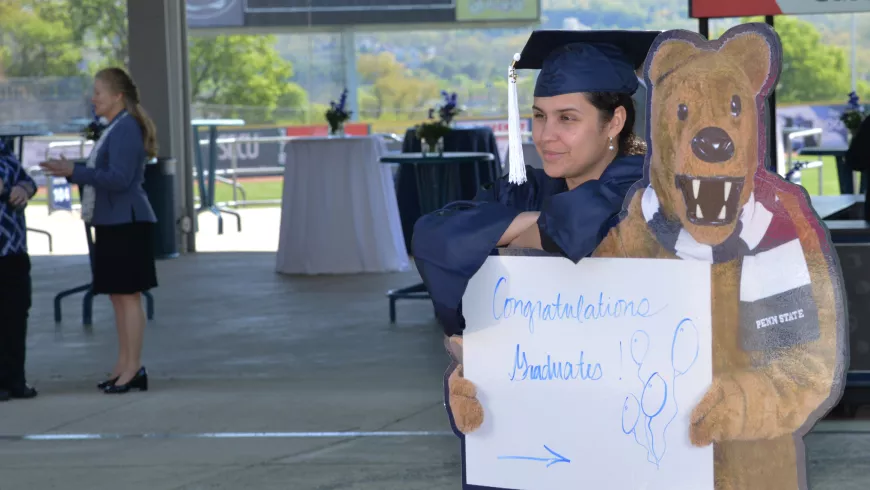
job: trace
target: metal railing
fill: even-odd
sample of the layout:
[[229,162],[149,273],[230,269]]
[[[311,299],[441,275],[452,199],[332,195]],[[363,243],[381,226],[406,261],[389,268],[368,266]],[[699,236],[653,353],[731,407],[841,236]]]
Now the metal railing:
[[[237,175],[255,175],[282,171],[283,167],[265,167],[254,169],[237,169],[237,156],[236,145],[240,142],[245,142],[250,140],[235,138],[221,138],[216,141],[219,143],[229,143],[233,144],[233,157],[231,160],[231,169],[227,170],[220,170],[216,171],[216,181],[233,186],[233,201],[237,203],[237,191],[241,193],[242,197],[241,203],[247,203],[246,198],[247,194],[242,185],[238,183]],[[45,160],[50,159],[53,151],[59,148],[78,148],[78,153],[74,158],[83,159],[86,157],[86,147],[93,145],[93,142],[81,138],[67,140],[50,142],[47,147],[45,153]],[[207,139],[198,141],[202,145],[206,145],[210,142]],[[221,175],[232,175],[232,179]],[[258,138],[258,142],[268,138]],[[41,202],[46,199],[39,198],[38,201]],[[194,170],[194,178],[197,174],[195,168]],[[80,205],[74,205],[75,209]],[[49,213],[53,210],[50,208]]]
[[85,147],[94,144],[83,138],[73,139],[58,141],[51,141],[46,148],[45,157],[47,161],[50,157],[51,153],[53,149],[58,148],[79,147],[79,153],[78,158],[82,159],[86,157],[85,151]]
[[[84,159],[87,155],[85,151],[85,147],[94,145],[93,143],[83,138],[78,139],[73,139],[49,142],[45,152],[45,160],[49,160],[52,154],[52,150],[59,148],[78,148],[78,155],[73,157],[76,159]],[[48,211],[50,215],[54,210],[48,198],[44,200],[49,203]],[[72,204],[73,209],[79,209],[80,205],[76,204]],[[37,167],[34,171],[41,173],[41,169]],[[42,198],[37,201],[42,203]],[[64,157],[68,157],[68,155],[64,155]]]
[[[242,143],[285,143],[306,136],[256,136],[243,138],[235,137],[220,137],[216,140],[216,144],[230,144],[230,165],[228,169],[216,170],[215,181],[232,186],[232,200],[228,202],[215,203],[224,206],[235,207],[252,204],[280,204],[282,199],[248,200],[244,185],[238,182],[239,176],[272,175],[276,173],[283,173],[284,167],[283,163],[276,167],[259,167],[255,169],[238,169],[238,145]],[[378,136],[396,143],[403,143],[403,138],[394,133],[378,133],[371,136]],[[209,140],[200,138],[199,145],[209,145]],[[242,196],[242,200],[237,199],[240,192]]]
[[798,130],[794,131],[786,130],[786,135],[789,142],[789,147],[787,153],[787,173],[795,169],[800,170],[816,168],[818,175],[818,187],[820,196],[824,194],[823,177],[824,160],[804,161],[799,161],[793,164],[792,157],[794,153],[794,141],[798,139],[814,135],[820,135],[824,132],[822,128],[811,128],[809,129]]
[[[268,175],[283,172],[283,165],[276,167],[259,167],[255,169],[244,169],[240,171],[238,167],[238,144],[254,142],[261,143],[281,143],[300,138],[297,136],[277,136],[273,137],[265,136],[257,136],[253,138],[221,137],[215,140],[215,144],[230,144],[230,169],[215,170],[215,181],[232,186],[232,202],[214,203],[223,206],[236,207],[247,204],[280,204],[281,199],[253,200],[248,200],[244,186],[237,181],[240,174],[253,175]],[[209,139],[199,139],[200,146],[210,144]],[[242,202],[238,198],[238,193],[242,193]],[[198,176],[194,169],[194,177]],[[212,188],[209,192],[215,192]]]
[[[245,143],[284,143],[307,136],[256,136],[252,137],[220,137],[216,140],[216,144],[230,144],[230,157],[229,168],[215,170],[215,181],[232,187],[232,200],[227,202],[215,203],[224,206],[235,207],[247,205],[280,204],[281,199],[249,200],[247,191],[238,178],[257,176],[270,176],[284,173],[284,164],[280,162],[278,166],[250,168],[238,168],[239,154],[238,145]],[[54,150],[65,148],[74,148],[78,150],[73,157],[81,160],[87,156],[86,150],[94,143],[83,138],[49,142],[44,159],[49,160]],[[376,133],[371,136],[379,136],[393,145],[402,144],[404,140],[403,136],[393,133]],[[207,139],[201,139],[197,142],[202,146],[207,146],[211,142]],[[193,178],[198,177],[198,173],[195,167],[193,171]],[[195,196],[195,202],[200,202],[200,196]],[[532,133],[525,132],[522,136],[527,137]],[[78,209],[81,205],[73,204],[74,209]],[[506,136],[506,134],[497,133],[496,136]],[[204,174],[208,175],[208,170],[204,170]],[[40,197],[39,201],[48,200]]]
[[[49,143],[45,153],[45,160],[49,160],[51,155],[51,150],[55,148],[66,147],[80,147],[80,156],[83,157],[84,153],[84,146],[88,143],[82,139],[81,140],[55,141]],[[27,231],[40,234],[46,236],[48,240],[49,253],[53,252],[53,237],[50,232],[37,228],[27,227]],[[35,197],[30,201],[35,202],[46,202],[48,206],[48,213],[51,214],[54,210],[50,199],[47,195],[46,198]],[[35,169],[27,171],[30,173],[41,173],[41,169]],[[73,204],[73,209],[77,209],[81,206]]]

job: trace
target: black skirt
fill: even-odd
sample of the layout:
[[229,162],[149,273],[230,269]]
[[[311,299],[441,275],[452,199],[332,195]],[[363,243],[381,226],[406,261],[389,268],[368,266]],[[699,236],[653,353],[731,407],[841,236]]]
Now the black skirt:
[[120,225],[94,225],[95,232],[93,256],[93,280],[92,285],[94,294],[129,294],[140,293],[157,287],[156,271],[152,240],[153,224],[148,222],[136,222]]

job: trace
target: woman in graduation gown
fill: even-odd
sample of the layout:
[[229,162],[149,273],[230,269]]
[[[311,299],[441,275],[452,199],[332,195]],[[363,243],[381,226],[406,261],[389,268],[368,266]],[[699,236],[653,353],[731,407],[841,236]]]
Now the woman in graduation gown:
[[535,31],[512,67],[509,82],[515,98],[516,69],[540,69],[534,92],[533,117],[533,141],[543,161],[543,170],[523,164],[516,103],[510,104],[510,175],[482,188],[473,201],[455,202],[422,217],[415,223],[412,244],[416,266],[433,301],[436,315],[447,336],[460,335],[465,326],[461,311],[461,300],[469,281],[496,246],[534,248],[562,255],[575,262],[591,254],[619,219],[625,197],[631,186],[642,178],[646,145],[633,132],[636,112],[631,98],[640,84],[636,74],[658,32],[642,31]]

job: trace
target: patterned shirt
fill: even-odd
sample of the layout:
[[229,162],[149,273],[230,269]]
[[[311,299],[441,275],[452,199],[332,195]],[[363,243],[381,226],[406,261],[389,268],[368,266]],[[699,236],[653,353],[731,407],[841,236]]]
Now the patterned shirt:
[[30,198],[36,193],[37,185],[24,169],[16,157],[0,143],[0,179],[3,183],[3,189],[0,193],[0,256],[5,256],[27,252],[26,237],[26,227],[24,209],[11,205],[8,201],[10,193],[13,187],[20,185],[26,189]]

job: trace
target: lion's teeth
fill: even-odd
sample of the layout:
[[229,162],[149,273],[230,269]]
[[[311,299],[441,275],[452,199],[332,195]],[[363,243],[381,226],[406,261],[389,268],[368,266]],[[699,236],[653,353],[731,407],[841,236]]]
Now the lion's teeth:
[[701,206],[696,204],[696,217],[700,219],[703,219],[704,217],[701,208],[699,207]]
[[693,179],[692,183],[693,187],[694,198],[697,199],[699,194],[700,185],[700,181],[697,179]]
[[728,182],[725,182],[724,191],[724,195],[725,201],[727,201],[729,197],[732,183]]
[[726,206],[723,205],[723,206],[718,216],[719,221],[720,220],[724,220],[726,216]]

